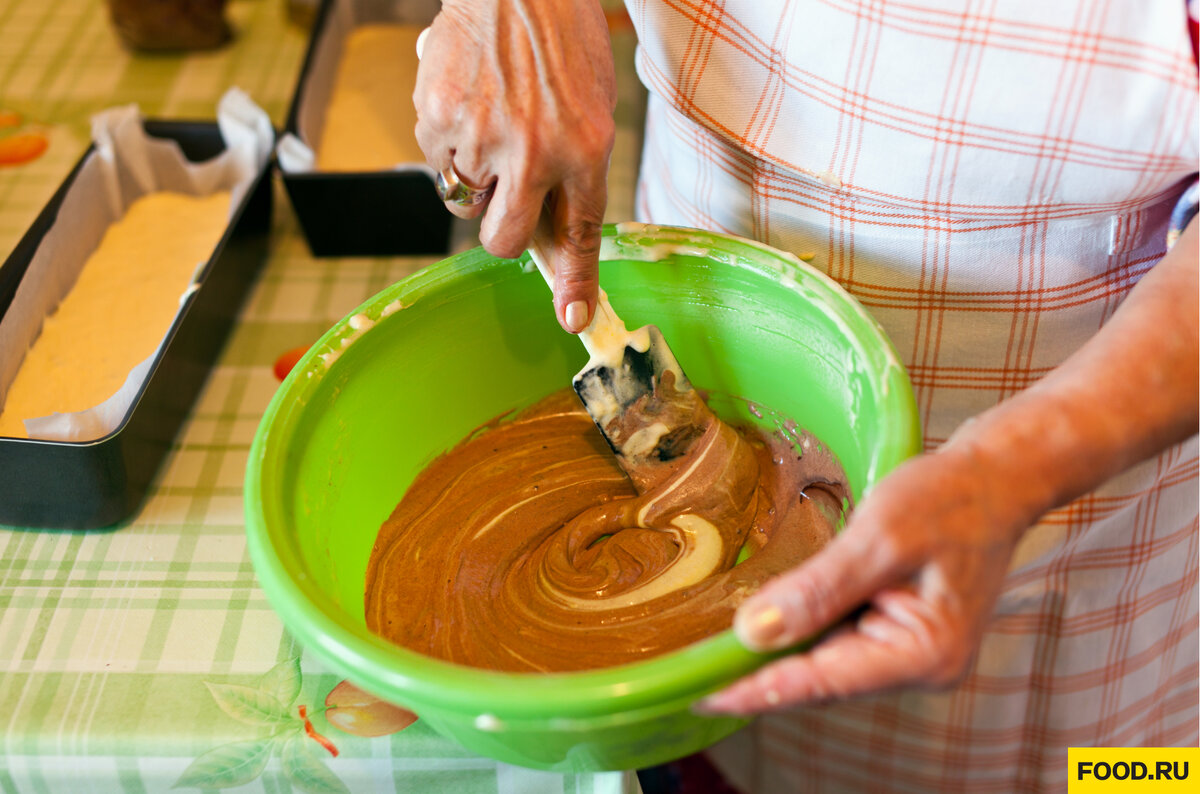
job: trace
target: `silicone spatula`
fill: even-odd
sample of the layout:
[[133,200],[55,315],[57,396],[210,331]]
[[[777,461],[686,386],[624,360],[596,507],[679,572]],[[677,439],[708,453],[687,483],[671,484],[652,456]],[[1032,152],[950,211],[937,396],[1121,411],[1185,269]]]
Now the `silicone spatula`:
[[[650,324],[630,332],[611,306],[604,290],[600,288],[597,306],[591,323],[578,335],[590,357],[586,366],[574,376],[572,384],[584,407],[608,442],[623,469],[631,473],[645,464],[670,460],[682,455],[701,430],[690,415],[668,409],[675,396],[692,390],[692,386],[658,328]],[[553,292],[555,281],[544,223],[535,235],[529,249],[531,259]]]

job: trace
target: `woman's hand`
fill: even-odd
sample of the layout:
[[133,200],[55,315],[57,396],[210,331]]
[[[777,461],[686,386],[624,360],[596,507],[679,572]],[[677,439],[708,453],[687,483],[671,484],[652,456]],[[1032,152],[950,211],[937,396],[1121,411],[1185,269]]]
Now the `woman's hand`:
[[866,610],[851,623],[834,628],[809,651],[778,660],[698,704],[701,712],[742,714],[902,688],[949,686],[966,672],[997,597],[1016,541],[1044,512],[1089,491],[1130,466],[1194,435],[1200,424],[1200,268],[1200,228],[1194,219],[1167,255],[1131,291],[1110,321],[1086,344],[1042,380],[962,426],[939,451],[910,460],[881,480],[859,505],[841,535],[798,568],[770,582],[739,608],[734,627],[745,646],[760,650],[785,648],[817,634],[865,604]]
[[[556,317],[566,330],[577,333],[589,323],[596,299],[600,230],[606,203],[606,175],[615,133],[613,114],[616,102],[615,76],[606,21],[596,0],[446,0],[424,39],[413,101],[418,115],[416,137],[430,165],[439,172],[453,166],[464,183],[474,188],[494,187],[481,228],[481,243],[494,256],[517,258],[528,246],[545,203],[552,219]],[[476,217],[486,206],[464,207],[447,201],[448,209],[461,217]]]
[[809,651],[780,659],[700,704],[704,712],[741,714],[881,692],[901,686],[941,687],[954,683],[965,673],[991,611],[1024,520],[1005,503],[1010,495],[995,489],[980,461],[952,445],[940,452],[913,458],[880,482],[855,512],[843,533],[800,567],[768,583],[739,609],[734,629],[745,646],[762,651],[782,649],[814,635],[866,603],[866,611],[834,630]]

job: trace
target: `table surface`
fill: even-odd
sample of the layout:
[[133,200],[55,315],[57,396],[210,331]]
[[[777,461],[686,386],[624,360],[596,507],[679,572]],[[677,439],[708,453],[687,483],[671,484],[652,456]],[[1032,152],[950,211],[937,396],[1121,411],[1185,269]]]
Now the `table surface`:
[[[357,791],[567,793],[637,791],[633,773],[552,774],[511,767],[473,755],[418,722],[398,733],[376,738],[353,736],[327,721],[319,708],[340,677],[325,669],[287,634],[259,588],[246,550],[241,484],[251,438],[278,383],[271,365],[286,350],[308,344],[365,299],[437,257],[315,259],[310,256],[276,176],[276,205],[269,258],[229,341],[135,519],[110,531],[62,532],[0,527],[0,792],[162,791],[238,785],[237,791]],[[105,107],[136,102],[148,117],[213,118],[217,98],[232,84],[244,88],[281,128],[307,43],[307,32],[286,20],[284,0],[231,0],[227,13],[237,33],[233,43],[215,52],[153,57],[132,55],[120,47],[100,0],[0,0],[0,111],[19,114],[21,130],[44,133],[50,144],[42,156],[22,166],[0,167],[0,261],[5,258],[88,144],[90,115]],[[640,143],[641,91],[632,70],[633,35],[613,2],[613,40],[620,73],[619,133],[610,176],[610,221],[631,219],[633,182]],[[238,707],[241,696],[262,688],[286,692],[285,713],[266,723]],[[328,747],[310,740],[298,711],[303,704]],[[471,241],[472,227],[461,226],[459,240]]]

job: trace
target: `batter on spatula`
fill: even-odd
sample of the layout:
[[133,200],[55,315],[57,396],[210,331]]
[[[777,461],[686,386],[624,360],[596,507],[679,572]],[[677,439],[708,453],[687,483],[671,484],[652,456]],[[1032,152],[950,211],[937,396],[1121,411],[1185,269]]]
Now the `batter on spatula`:
[[[737,605],[766,580],[811,555],[832,537],[849,494],[834,456],[806,434],[791,439],[756,428],[737,430],[713,416],[696,389],[676,392],[669,377],[624,415],[629,434],[662,423],[678,429],[674,438],[654,444],[655,453],[621,470],[604,438],[571,390],[556,392],[511,419],[496,420],[436,460],[419,475],[381,529],[368,566],[365,615],[370,630],[412,650],[468,666],[507,671],[566,671],[599,668],[636,661],[690,644],[729,627]],[[629,440],[620,426],[605,428],[608,439]],[[744,546],[750,558],[736,563]]]

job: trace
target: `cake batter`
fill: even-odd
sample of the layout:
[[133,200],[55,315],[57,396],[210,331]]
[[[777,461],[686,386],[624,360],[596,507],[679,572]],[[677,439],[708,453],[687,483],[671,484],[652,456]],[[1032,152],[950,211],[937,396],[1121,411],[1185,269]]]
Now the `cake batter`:
[[0,436],[27,438],[22,420],[90,409],[105,401],[120,389],[132,368],[155,352],[179,312],[180,301],[200,265],[209,259],[228,222],[231,196],[227,190],[200,197],[165,191],[146,194],[132,203],[122,218],[109,227],[99,245],[85,263],[76,282],[44,325],[24,359],[0,411]]
[[424,157],[417,144],[414,132],[416,117],[411,101],[407,101],[415,86],[417,63],[415,44],[421,27],[396,24],[370,24],[355,28],[345,39],[331,98],[326,111],[317,154],[318,168],[323,171],[366,172],[391,169],[402,163],[424,163]]
[[[690,644],[729,627],[735,607],[766,579],[797,564],[832,538],[848,496],[839,464],[811,436],[801,435],[798,443],[760,429],[737,430],[716,419],[695,390],[674,393],[668,378],[651,404],[635,406],[623,419],[632,428],[667,410],[692,419],[667,422],[673,427],[691,425],[667,460],[643,460],[634,471],[624,472],[571,389],[555,393],[510,420],[496,421],[429,465],[416,479],[381,530],[368,567],[365,615],[369,629],[410,649],[469,666],[508,671],[567,671],[605,667],[639,660]],[[626,431],[611,427],[610,439]]]

